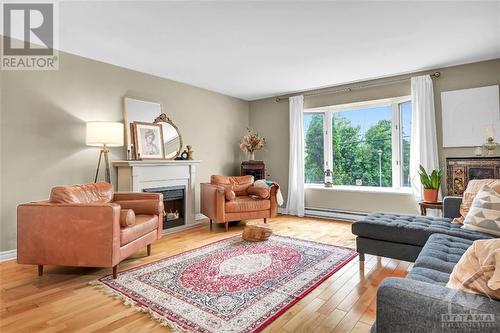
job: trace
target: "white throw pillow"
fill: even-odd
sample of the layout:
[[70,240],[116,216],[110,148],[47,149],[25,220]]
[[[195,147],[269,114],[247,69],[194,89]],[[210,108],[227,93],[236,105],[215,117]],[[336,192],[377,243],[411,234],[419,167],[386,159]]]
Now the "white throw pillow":
[[463,255],[459,261],[455,266],[450,276],[450,279],[446,286],[453,289],[480,294],[499,300],[500,298],[500,239],[490,239],[486,240],[476,240]]
[[462,228],[473,231],[477,231],[497,236],[500,236],[500,195],[489,186],[485,185],[481,189],[477,194],[473,201],[469,211],[466,216]]

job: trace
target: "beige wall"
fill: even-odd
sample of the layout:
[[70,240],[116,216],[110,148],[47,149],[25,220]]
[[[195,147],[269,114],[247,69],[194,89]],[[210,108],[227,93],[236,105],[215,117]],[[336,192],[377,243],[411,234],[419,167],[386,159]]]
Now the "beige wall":
[[[97,120],[122,121],[122,96],[130,95],[161,102],[167,114],[179,128],[183,136],[184,143],[193,145],[196,159],[203,160],[197,173],[198,181],[205,181],[214,173],[231,174],[238,171],[237,167],[242,157],[238,148],[238,140],[249,124],[248,102],[176,82],[60,52],[60,69],[56,71],[0,71],[1,115],[1,196],[0,251],[16,248],[16,207],[18,203],[47,198],[51,187],[58,184],[92,182],[98,157],[98,148],[85,147],[85,121]],[[111,148],[111,160],[125,158],[123,148]],[[197,208],[199,212],[199,198],[197,193]]]
[[[237,144],[241,135],[249,124],[268,139],[267,150],[257,152],[256,157],[265,160],[271,177],[281,184],[286,198],[288,177],[288,102],[278,103],[272,98],[248,102],[176,82],[68,54],[60,53],[60,70],[45,72],[38,71],[12,72],[0,71],[0,157],[0,202],[0,251],[16,248],[16,207],[18,203],[46,198],[53,185],[92,182],[99,149],[85,146],[85,122],[92,120],[122,121],[122,96],[129,95],[162,102],[167,113],[180,128],[185,144],[193,144],[196,158],[203,160],[198,173],[198,181],[205,181],[213,173],[236,174],[242,157]],[[414,211],[414,204],[410,196],[398,194],[382,194],[313,190],[306,190],[306,205],[310,207],[365,211],[379,210]],[[500,59],[490,61],[441,69],[442,77],[434,81],[439,145],[441,146],[441,125],[440,92],[500,83]],[[346,93],[308,97],[304,103],[307,108],[406,95],[411,91],[408,82]],[[472,156],[472,149],[440,149],[441,162],[448,156]],[[122,148],[112,148],[111,160],[125,157]],[[199,208],[199,198],[197,194],[197,212]]]
[[[288,105],[287,101],[277,103],[273,97],[261,100],[250,102],[250,125],[268,140],[268,146],[266,151],[257,152],[256,157],[265,160],[271,177],[280,183],[285,197],[287,193],[288,173],[288,155],[289,134]],[[330,191],[307,189],[305,195],[306,207],[346,210],[352,210],[369,212],[375,210],[409,212],[416,212],[415,202],[412,196],[402,194],[372,193],[337,191]],[[434,81],[434,87],[436,110],[436,120],[438,135],[438,147],[442,147],[441,114],[440,92],[444,91],[500,84],[500,59],[440,69],[442,76]],[[349,92],[309,97],[305,97],[305,108],[310,108],[401,96],[410,95],[410,80],[400,83],[356,90]],[[442,167],[446,157],[455,156],[473,156],[473,151],[469,148],[440,149],[439,153]],[[367,82],[382,82],[395,77]],[[366,82],[350,85],[338,86],[344,88],[361,84]],[[417,74],[422,74],[434,72],[433,70]]]

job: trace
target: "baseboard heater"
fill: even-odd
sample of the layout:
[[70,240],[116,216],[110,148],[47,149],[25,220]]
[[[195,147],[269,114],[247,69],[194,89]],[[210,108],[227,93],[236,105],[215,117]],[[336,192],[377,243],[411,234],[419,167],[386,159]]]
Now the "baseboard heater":
[[367,213],[350,211],[334,210],[327,209],[311,208],[305,208],[305,215],[308,216],[327,218],[346,221],[357,221],[361,219],[367,215]]

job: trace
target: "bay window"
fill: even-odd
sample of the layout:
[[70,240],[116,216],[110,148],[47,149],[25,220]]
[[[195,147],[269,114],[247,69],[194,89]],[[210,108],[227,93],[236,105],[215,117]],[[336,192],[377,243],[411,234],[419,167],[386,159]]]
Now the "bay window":
[[411,130],[411,103],[408,96],[390,99],[346,105],[305,110],[304,116],[305,182],[310,184],[323,183],[325,169],[333,170],[333,185],[342,185],[376,187],[390,187],[397,188],[410,186],[409,177],[409,158]]

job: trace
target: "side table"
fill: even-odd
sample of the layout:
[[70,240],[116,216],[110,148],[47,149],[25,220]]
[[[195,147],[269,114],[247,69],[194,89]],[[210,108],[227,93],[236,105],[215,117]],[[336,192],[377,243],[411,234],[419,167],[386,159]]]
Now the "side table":
[[437,209],[442,211],[443,209],[443,203],[441,202],[437,202],[433,203],[429,202],[421,201],[419,203],[421,214],[421,215],[426,216],[427,214],[427,209]]

